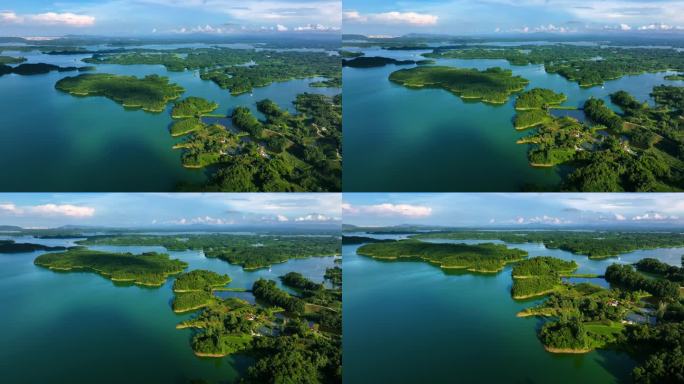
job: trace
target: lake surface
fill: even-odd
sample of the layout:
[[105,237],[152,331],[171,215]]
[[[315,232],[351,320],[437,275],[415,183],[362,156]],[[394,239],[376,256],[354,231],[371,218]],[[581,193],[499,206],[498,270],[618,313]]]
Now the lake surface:
[[[544,299],[516,301],[511,298],[511,266],[496,275],[477,275],[473,274],[447,275],[440,269],[422,262],[387,262],[356,255],[357,245],[343,245],[344,288],[344,341],[344,378],[346,383],[419,383],[430,377],[429,383],[607,383],[628,382],[634,362],[625,354],[609,350],[600,350],[581,355],[557,355],[546,352],[536,336],[542,321],[535,318],[516,318],[516,312],[539,303]],[[684,248],[635,251],[616,258],[596,261],[564,251],[547,249],[541,244],[506,244],[528,251],[531,257],[546,255],[578,262],[578,273],[603,273],[611,263],[631,263],[645,257],[654,257],[677,266]],[[436,242],[478,243],[491,241],[462,241],[432,240]],[[608,286],[604,279],[590,279],[595,283]]]
[[[379,68],[343,68],[344,115],[344,167],[343,180],[345,191],[422,191],[519,191],[529,186],[538,189],[557,187],[566,168],[531,168],[527,159],[528,145],[515,144],[519,138],[528,135],[530,131],[517,132],[513,127],[514,96],[504,105],[488,105],[480,102],[466,101],[442,89],[411,89],[389,82],[388,77],[395,70],[413,67],[390,65]],[[666,84],[684,86],[684,82],[662,79],[671,72],[628,76],[607,83],[603,86],[584,89],[556,74],[547,74],[542,65],[512,66],[505,60],[477,60],[439,59],[437,65],[483,69],[497,66],[512,69],[514,73],[531,81],[526,89],[541,87],[565,93],[569,98],[563,105],[580,106],[590,97],[602,98],[615,108],[609,101],[609,95],[619,90],[627,90],[639,100],[652,102],[649,95],[654,85]],[[348,49],[365,52],[366,56],[382,56],[405,60],[419,60],[427,50],[407,51],[389,51],[376,48],[360,49]]]
[[[187,384],[192,380],[204,380],[208,383],[233,383],[253,361],[247,356],[235,356],[216,359],[195,357],[190,346],[192,330],[175,330],[176,324],[191,317],[192,314],[175,315],[171,308],[173,277],[160,288],[147,288],[135,286],[118,286],[97,274],[82,272],[58,273],[34,265],[33,260],[43,252],[0,254],[0,357],[1,382],[10,383],[86,383],[95,381],[106,384],[135,383]],[[325,269],[334,266],[334,257],[299,259],[275,265],[271,268],[245,272],[242,268],[217,259],[207,259],[198,251],[173,252],[160,247],[120,247],[98,246],[91,249],[140,253],[150,251],[165,252],[190,264],[189,269],[206,269],[228,274],[232,279],[228,287],[249,288],[259,278],[274,279],[282,287],[277,277],[291,271],[298,271],[314,281],[322,281]],[[73,245],[73,239],[48,239],[14,238],[19,242],[30,242],[51,245]],[[221,292],[222,296],[234,296],[253,301],[251,293]]]
[[[157,114],[136,110],[125,110],[121,105],[103,97],[75,97],[54,89],[56,81],[68,76],[78,76],[78,72],[51,73],[42,75],[22,76],[11,74],[0,77],[0,164],[4,169],[0,189],[6,191],[56,192],[61,191],[173,191],[182,183],[201,183],[208,178],[204,170],[182,168],[181,151],[172,149],[173,145],[182,139],[173,139],[167,130],[172,122],[169,112],[171,105],[164,112]],[[145,65],[120,65],[102,64],[93,73],[109,73],[142,77],[151,73],[166,76],[186,89],[182,97],[197,96],[218,102],[220,107],[214,112],[228,114],[237,106],[247,106],[256,112],[256,101],[268,98],[294,113],[293,103],[297,94],[305,92],[332,95],[339,93],[340,89],[309,87],[310,83],[321,79],[316,78],[290,81],[254,89],[253,93],[233,96],[212,82],[200,80],[198,71],[169,72],[163,66]],[[64,66],[83,66],[81,59],[91,55],[48,55],[37,52],[16,52],[4,51],[4,55],[25,56],[29,63],[48,63]]]

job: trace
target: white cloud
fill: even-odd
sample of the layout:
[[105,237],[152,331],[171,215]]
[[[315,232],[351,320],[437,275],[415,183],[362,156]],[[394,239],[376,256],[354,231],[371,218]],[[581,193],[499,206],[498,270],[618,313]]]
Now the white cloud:
[[192,218],[183,218],[176,220],[170,221],[169,224],[184,225],[196,225],[200,224],[207,225],[227,225],[234,224],[234,220],[228,220],[220,218],[216,218],[209,216],[200,216]]
[[80,27],[87,26],[95,25],[95,17],[84,15],[79,15],[71,13],[61,13],[50,12],[29,16],[29,18],[39,24],[54,25],[64,25]]
[[13,203],[2,203],[0,206],[0,213],[9,214],[16,216],[63,216],[80,218],[91,217],[95,214],[95,209],[90,207],[67,204],[57,205],[59,204],[48,204],[32,206],[18,206]]
[[280,32],[283,32],[288,31],[288,28],[285,26],[281,24],[277,24],[276,26],[276,30]]
[[19,23],[23,21],[23,18],[18,17],[16,13],[12,11],[0,11],[0,22],[5,23]]
[[342,13],[343,19],[343,21],[350,22],[364,22],[368,21],[368,17],[362,15],[357,11],[346,11]]
[[342,203],[342,209],[343,213],[350,214],[359,214],[357,213],[380,215],[400,216],[413,217],[426,217],[432,215],[432,208],[427,206],[407,204],[399,204],[385,203],[373,205],[353,206],[348,203]]
[[298,217],[293,220],[296,222],[315,222],[334,221],[338,219],[331,217],[321,214],[314,213]]
[[628,31],[632,29],[630,25],[622,23],[619,27],[620,27],[620,30],[624,31]]
[[284,25],[316,22],[339,27],[341,20],[340,15],[342,11],[341,6],[341,1],[337,0],[245,0],[238,1],[234,0],[137,0],[137,2],[157,6],[188,8],[194,8],[202,10],[211,10],[215,13],[225,14],[239,21],[251,24],[269,23],[278,22]]
[[621,214],[615,213],[614,216],[615,220],[619,221],[623,221],[627,219],[626,218],[625,216]]
[[36,14],[31,14],[19,15],[12,11],[0,11],[0,23],[24,24],[29,25],[60,25],[78,27],[93,26],[96,20],[94,16],[76,14],[68,12],[62,13],[51,12]]
[[280,222],[286,222],[290,220],[285,216],[280,214],[279,214],[277,215],[276,216],[276,220]]
[[343,21],[348,22],[363,23],[370,22],[382,24],[405,24],[417,26],[429,26],[437,24],[439,17],[435,15],[425,13],[409,12],[400,12],[396,11],[380,13],[376,13],[362,14],[354,10],[352,10],[343,12]]
[[39,215],[54,216],[82,217],[92,217],[95,213],[95,209],[90,207],[82,206],[77,206],[69,204],[60,205],[52,204],[33,206],[28,209],[31,212]]
[[519,224],[540,224],[553,225],[570,224],[571,221],[563,218],[545,215],[540,216],[536,216],[527,218],[523,217],[517,217],[514,221],[514,223]]
[[17,208],[15,204],[9,203],[5,203],[7,204],[0,204],[0,212],[11,213],[15,214],[19,213],[19,209]]
[[632,219],[634,221],[656,221],[677,220],[679,216],[668,215],[657,212],[647,212],[646,214],[633,216]]

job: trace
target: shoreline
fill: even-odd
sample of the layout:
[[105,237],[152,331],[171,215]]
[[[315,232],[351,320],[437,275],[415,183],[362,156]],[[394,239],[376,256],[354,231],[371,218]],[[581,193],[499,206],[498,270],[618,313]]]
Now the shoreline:
[[557,348],[551,347],[544,345],[544,348],[547,352],[559,354],[583,354],[588,353],[594,350],[593,348],[578,349],[568,348]]

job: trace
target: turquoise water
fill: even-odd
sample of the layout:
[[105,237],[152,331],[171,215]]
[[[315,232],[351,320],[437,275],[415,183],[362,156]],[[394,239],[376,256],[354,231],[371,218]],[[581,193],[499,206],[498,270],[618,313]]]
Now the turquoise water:
[[[343,180],[345,191],[519,191],[527,187],[537,189],[557,187],[565,170],[561,168],[536,169],[528,166],[527,155],[528,146],[516,144],[517,140],[530,132],[517,132],[512,126],[514,97],[503,105],[492,105],[471,101],[464,101],[449,92],[438,89],[410,89],[388,82],[389,74],[406,66],[389,65],[384,67],[365,69],[347,67],[343,69],[344,107],[343,113],[345,158]],[[484,69],[496,66],[512,69],[514,74],[530,80],[527,89],[542,87],[565,93],[569,97],[565,105],[580,106],[590,97],[598,97],[608,101],[609,94],[621,90],[630,91],[637,99],[651,102],[649,95],[653,86],[663,84],[684,85],[682,81],[667,81],[662,78],[669,73],[646,74],[626,77],[606,83],[604,87],[584,89],[558,75],[545,73],[542,65],[510,66],[506,60],[473,60],[439,59],[437,65]],[[418,60],[425,51],[390,51],[371,48],[362,50],[366,55]]]
[[[171,309],[173,277],[159,289],[134,286],[118,286],[98,275],[84,272],[58,273],[33,265],[33,260],[43,252],[12,254],[0,254],[0,352],[1,381],[7,383],[128,383],[187,383],[191,380],[203,379],[210,383],[232,383],[251,363],[251,359],[242,355],[217,359],[195,357],[190,347],[191,330],[175,330],[176,324],[188,318],[191,314],[175,315]],[[217,259],[207,259],[198,251],[167,252],[191,265],[189,269],[206,269],[228,274],[233,280],[228,287],[251,288],[252,283],[259,278],[274,279],[290,271],[297,271],[316,281],[322,281],[325,269],[334,265],[334,257],[293,260],[262,270],[246,272],[239,267]],[[131,252],[166,251],[160,247],[92,247],[96,249]],[[49,245],[72,245],[72,240],[30,240],[31,242]],[[232,295],[251,300],[251,294],[225,292],[221,295]]]
[[[516,312],[537,304],[542,300],[515,301],[509,296],[512,283],[509,266],[496,275],[447,275],[439,268],[420,262],[384,262],[356,255],[357,245],[344,245],[343,249],[344,271],[344,379],[346,383],[408,383],[425,382],[427,377],[430,383],[603,383],[628,382],[634,363],[628,355],[608,350],[601,350],[581,355],[557,355],[546,352],[535,334],[543,322],[535,318],[516,318]],[[528,251],[531,257],[547,255],[577,262],[580,266],[578,273],[601,273],[613,262],[630,263],[645,257],[654,257],[677,266],[684,248],[635,251],[616,258],[596,261],[564,251],[546,249],[542,244],[507,244]],[[592,282],[607,285],[604,279],[592,279]],[[473,243],[482,241],[453,241]]]
[[[204,170],[182,168],[180,151],[171,148],[179,140],[171,137],[167,129],[172,121],[168,112],[153,114],[138,110],[126,110],[120,105],[103,97],[75,97],[56,90],[53,85],[63,77],[79,75],[75,72],[53,73],[32,76],[6,75],[0,78],[0,162],[3,166],[3,176],[0,182],[0,191],[138,191],[174,191],[180,183],[201,183],[208,178]],[[268,97],[294,113],[292,102],[300,92],[338,94],[340,89],[308,87],[310,83],[319,79],[294,80],[255,89],[253,93],[234,96],[211,82],[200,80],[198,71],[168,72],[163,66],[129,65],[97,65],[97,72],[140,76],[155,74],[166,76],[186,89],[183,97],[200,96],[217,102],[220,106],[216,113],[229,114],[235,106],[245,105],[256,111],[255,102]],[[43,62],[66,66],[86,65],[79,61],[88,55],[47,55],[37,52],[15,53],[27,57],[28,62]]]

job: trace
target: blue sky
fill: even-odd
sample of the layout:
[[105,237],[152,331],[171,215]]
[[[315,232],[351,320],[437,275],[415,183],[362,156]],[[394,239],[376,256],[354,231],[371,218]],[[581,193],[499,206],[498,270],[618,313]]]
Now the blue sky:
[[585,193],[573,194],[555,193],[541,194],[531,193],[503,194],[485,193],[479,194],[465,193],[415,194],[381,194],[345,193],[343,197],[343,223],[370,226],[385,226],[407,224],[454,226],[497,227],[503,226],[521,228],[545,225],[558,227],[569,226],[575,227],[588,225],[597,226],[662,225],[680,226],[684,224],[684,198],[681,194],[633,193],[617,193],[605,194]]
[[411,1],[364,0],[344,0],[343,5],[344,11],[343,32],[350,33],[398,35],[409,33],[482,34],[499,33],[527,33],[538,32],[571,33],[590,31],[631,32],[640,30],[649,31],[673,31],[684,26],[684,1],[678,0],[418,0]]
[[341,215],[341,194],[293,193],[284,194],[258,193],[215,193],[205,194],[183,193],[159,194],[0,194],[0,225],[15,225],[34,228],[54,227],[64,225],[80,225],[117,227],[163,225],[189,225],[196,224],[225,226],[285,224],[324,224],[339,223]]
[[284,32],[318,30],[333,30],[341,28],[341,2],[337,0],[114,0],[70,0],[62,1],[40,0],[1,0],[0,5],[0,36],[55,36],[67,34],[134,35],[201,32],[205,33],[224,34],[265,31]]

